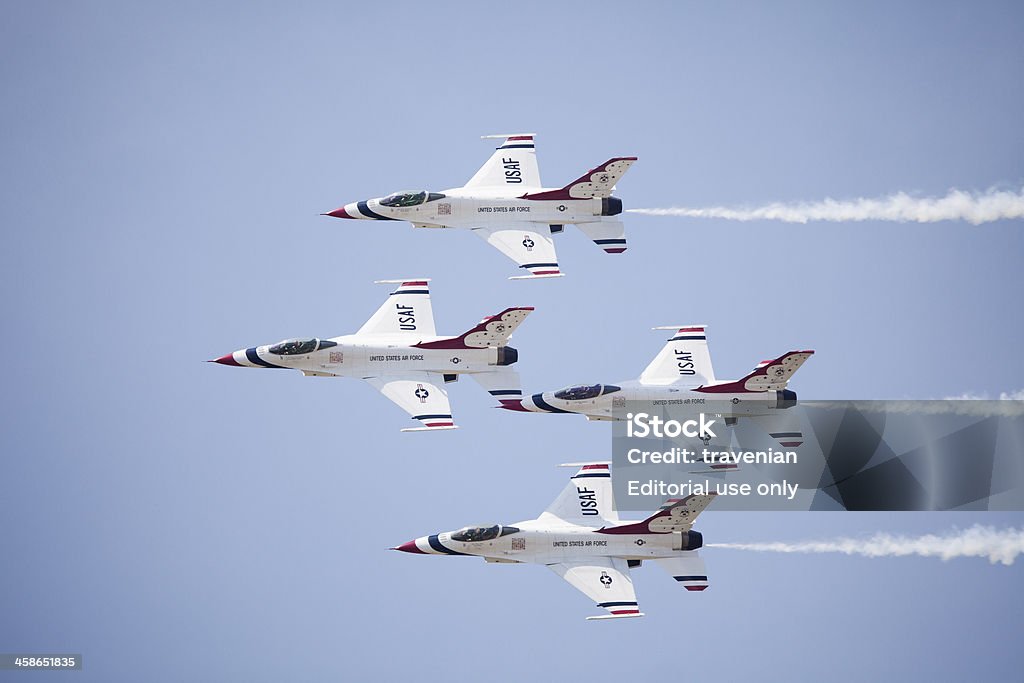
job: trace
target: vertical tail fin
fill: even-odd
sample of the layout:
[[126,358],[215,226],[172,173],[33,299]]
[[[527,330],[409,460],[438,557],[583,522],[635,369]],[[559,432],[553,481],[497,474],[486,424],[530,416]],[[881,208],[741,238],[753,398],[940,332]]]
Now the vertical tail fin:
[[788,352],[773,360],[763,361],[750,373],[741,379],[702,387],[700,391],[708,393],[732,393],[776,391],[785,390],[791,377],[814,352],[813,350],[801,350]]
[[521,198],[536,200],[555,200],[562,199],[566,200],[610,197],[617,182],[637,159],[636,157],[617,157],[609,160],[584,174],[561,189],[534,193],[527,193]]
[[498,346],[504,346],[517,328],[535,307],[510,307],[498,314],[487,317],[471,329],[456,337],[430,342],[424,342],[416,345],[420,348],[449,349],[460,348],[484,348]]
[[[716,497],[716,492],[704,495],[694,494],[682,499],[670,499],[655,513],[643,521],[631,523],[604,529],[602,533],[615,534],[652,533],[678,533],[689,534],[696,518]],[[683,550],[695,550],[702,546],[702,538],[699,533],[693,532],[691,547],[679,548]]]

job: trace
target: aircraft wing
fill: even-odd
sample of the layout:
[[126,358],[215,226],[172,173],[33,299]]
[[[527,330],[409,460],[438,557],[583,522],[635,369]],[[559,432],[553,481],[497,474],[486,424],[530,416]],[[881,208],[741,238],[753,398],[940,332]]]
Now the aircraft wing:
[[553,571],[596,602],[598,606],[609,612],[605,615],[587,617],[588,620],[645,616],[639,610],[627,562],[620,558],[594,557],[579,561],[546,565]]
[[377,282],[381,284],[398,284],[398,286],[368,321],[357,331],[356,335],[412,335],[422,337],[434,337],[436,333],[428,284],[430,278],[402,280],[382,280]]
[[510,223],[485,227],[472,228],[472,232],[480,237],[528,271],[529,275],[515,276],[509,279],[526,279],[542,277],[562,277],[557,261],[554,242],[548,228],[544,227],[546,234],[539,233],[537,224],[526,222]]
[[706,337],[706,325],[690,325],[658,327],[655,330],[675,330],[674,334],[663,348],[642,373],[639,379],[640,383],[646,385],[666,385],[681,382],[691,386],[695,386],[715,382],[715,377]]
[[541,187],[539,169],[537,161],[533,134],[486,135],[484,139],[500,139],[504,140],[488,160],[470,180],[466,183],[465,187],[499,187],[512,189],[519,193]]
[[370,384],[416,419],[422,423],[423,427],[405,428],[400,431],[432,431],[457,428],[454,423],[446,391],[436,383],[436,376],[425,372],[411,372],[401,376],[384,376],[363,378]]
[[550,523],[565,523],[596,528],[618,523],[618,513],[614,509],[611,475],[608,462],[578,463],[579,470],[570,480],[566,487],[538,519]]

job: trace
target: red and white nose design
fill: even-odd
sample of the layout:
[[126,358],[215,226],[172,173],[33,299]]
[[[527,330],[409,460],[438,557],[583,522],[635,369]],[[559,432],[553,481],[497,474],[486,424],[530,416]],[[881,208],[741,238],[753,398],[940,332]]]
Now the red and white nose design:
[[[378,200],[370,200],[351,203],[322,215],[325,215],[338,218],[355,219],[367,219],[391,221],[396,219],[388,215],[388,210],[382,208]],[[380,213],[383,209],[384,213]]]
[[524,412],[559,413],[565,413],[572,412],[557,407],[550,402],[555,400],[552,394],[544,393],[538,393],[527,398],[511,400],[513,399],[500,400],[501,407],[510,410]]
[[358,213],[357,203],[350,203],[326,213],[322,214],[323,215],[339,218],[351,219],[362,218],[364,217]]
[[429,536],[421,537],[391,549],[409,553],[419,554],[458,555],[464,555],[464,553],[448,547],[445,543],[441,541],[440,536],[444,535],[446,540],[448,539],[448,534],[434,534]]
[[241,366],[241,364],[235,360],[234,353],[229,353],[231,354],[226,354],[218,358],[208,361],[225,365],[234,366]]
[[524,406],[524,399],[499,399],[500,407],[509,410],[523,412],[532,412]]
[[425,538],[422,538],[406,542],[391,549],[414,554],[427,554],[425,551],[420,549],[417,545],[417,541],[425,541]]
[[225,365],[240,367],[275,368],[284,368],[285,366],[278,365],[260,356],[255,346],[250,348],[239,350],[212,360],[208,361]]

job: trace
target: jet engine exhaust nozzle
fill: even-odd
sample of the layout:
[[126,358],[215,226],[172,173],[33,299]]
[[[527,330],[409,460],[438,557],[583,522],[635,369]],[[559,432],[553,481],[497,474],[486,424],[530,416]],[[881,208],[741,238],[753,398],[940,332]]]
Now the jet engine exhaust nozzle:
[[518,350],[510,346],[497,347],[497,358],[496,365],[501,366],[506,366],[514,364],[518,361]]
[[797,403],[797,393],[791,390],[786,389],[777,392],[777,408],[784,409],[794,407]]
[[696,531],[691,530],[687,532],[679,532],[679,547],[673,549],[676,550],[690,551],[700,549],[703,545],[703,537],[701,533]]
[[614,196],[602,198],[602,216],[613,216],[621,214],[623,210],[623,205],[622,200]]

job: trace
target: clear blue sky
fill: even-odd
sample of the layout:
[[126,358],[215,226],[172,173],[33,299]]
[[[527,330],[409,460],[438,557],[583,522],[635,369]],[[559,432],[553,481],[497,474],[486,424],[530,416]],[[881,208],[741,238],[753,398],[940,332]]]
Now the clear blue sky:
[[[576,418],[498,412],[477,385],[460,381],[449,392],[461,430],[440,434],[400,434],[406,416],[362,382],[230,369],[201,362],[238,348],[299,335],[331,336],[356,330],[388,292],[373,279],[430,276],[439,332],[456,333],[510,304],[538,307],[515,336],[527,390],[635,377],[665,341],[652,325],[707,322],[717,373],[730,378],[791,347],[818,350],[791,385],[805,398],[922,398],[1021,390],[1023,224],[773,224],[627,216],[630,251],[608,257],[571,228],[558,240],[563,280],[509,283],[510,262],[469,234],[327,219],[320,212],[407,186],[441,190],[467,181],[491,151],[481,134],[536,130],[543,180],[557,187],[613,155],[640,157],[618,188],[627,207],[736,204],[1019,186],[1024,174],[1024,10],[1019,3],[586,3],[175,3],[8,3],[0,31],[3,234],[0,313],[7,342],[0,433],[0,651],[81,651],[87,667],[75,680],[558,679],[611,681],[694,677],[816,680],[1009,678],[1024,666],[1024,569],[977,562],[706,553],[712,589],[688,595],[655,566],[635,572],[645,620],[587,624],[590,602],[542,567],[486,565],[475,559],[408,556],[385,549],[419,535],[481,521],[511,522],[538,514],[565,484],[558,462],[608,457],[611,429]],[[717,514],[711,510],[700,525],[708,541],[794,540],[882,530],[911,533],[982,523],[1021,525],[1024,514]]]

